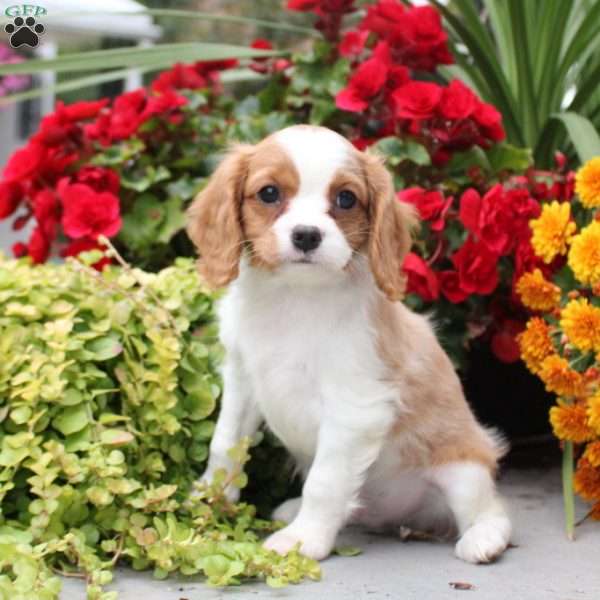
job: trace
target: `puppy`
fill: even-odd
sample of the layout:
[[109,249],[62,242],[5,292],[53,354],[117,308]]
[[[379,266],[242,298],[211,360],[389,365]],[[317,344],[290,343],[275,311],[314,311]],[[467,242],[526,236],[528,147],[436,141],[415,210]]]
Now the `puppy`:
[[[252,436],[264,420],[292,454],[304,479],[303,496],[283,503],[272,516],[289,524],[266,539],[265,546],[283,555],[299,543],[302,553],[321,560],[332,551],[339,530],[349,522],[380,528],[405,524],[422,530],[439,529],[450,516],[458,536],[455,555],[471,563],[489,562],[499,556],[508,545],[511,525],[492,479],[503,447],[498,438],[478,424],[465,401],[460,382],[426,318],[413,313],[401,303],[405,283],[401,268],[417,220],[411,207],[396,200],[391,177],[377,156],[359,152],[341,136],[325,128],[300,125],[281,130],[254,146],[238,145],[228,154],[190,208],[188,231],[200,254],[199,269],[202,277],[215,288],[230,284],[219,309],[222,342],[226,349],[223,398],[204,479],[209,481],[216,469],[233,467],[226,452],[244,436]],[[237,499],[240,490],[229,488],[230,498]]]

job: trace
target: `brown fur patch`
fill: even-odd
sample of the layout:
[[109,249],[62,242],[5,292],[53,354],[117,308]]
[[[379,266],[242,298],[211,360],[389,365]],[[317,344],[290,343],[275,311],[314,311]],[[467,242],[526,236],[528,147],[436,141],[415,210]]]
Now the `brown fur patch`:
[[404,294],[405,278],[401,268],[404,259],[412,244],[412,231],[417,227],[418,221],[415,210],[409,205],[396,200],[391,176],[385,167],[381,157],[363,152],[362,156],[363,170],[369,192],[369,217],[371,230],[368,243],[368,255],[372,271],[378,286],[391,301],[402,299]]
[[[368,209],[369,199],[367,187],[358,160],[354,165],[350,164],[347,168],[341,169],[335,174],[328,191],[328,196],[331,207],[329,213],[345,236],[348,243],[353,250],[357,251],[364,248],[369,237],[370,230]],[[355,194],[359,201],[350,209],[343,209],[337,206],[336,197],[342,190],[349,190]]]
[[393,303],[380,295],[372,311],[371,318],[377,334],[377,351],[387,368],[390,383],[398,386],[400,397],[405,409],[395,422],[390,435],[398,441],[403,466],[418,468],[440,465],[457,461],[474,461],[482,464],[494,472],[503,450],[476,421],[465,399],[460,382],[449,359],[439,344],[427,321],[411,312],[399,302]]
[[224,286],[237,277],[239,270],[239,262],[244,242],[241,225],[240,204],[249,159],[253,150],[251,145],[239,145],[232,148],[213,174],[205,188],[197,195],[188,211],[188,234],[198,249],[200,256],[198,267],[200,274],[211,287],[216,288]]
[[[248,165],[248,176],[245,182],[241,212],[244,235],[250,249],[250,261],[254,266],[272,269],[278,265],[277,247],[275,236],[271,228],[277,218],[283,214],[289,205],[290,199],[297,194],[300,184],[300,177],[291,159],[283,149],[273,138],[269,137],[256,146]],[[279,187],[281,197],[279,202],[272,204],[266,204],[259,199],[257,195],[261,188],[271,185]]]

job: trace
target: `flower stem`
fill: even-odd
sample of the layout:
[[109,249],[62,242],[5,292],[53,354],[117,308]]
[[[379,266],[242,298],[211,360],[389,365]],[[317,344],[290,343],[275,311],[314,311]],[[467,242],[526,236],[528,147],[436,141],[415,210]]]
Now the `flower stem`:
[[565,517],[565,521],[567,538],[572,541],[574,537],[575,505],[574,507],[573,476],[573,443],[569,441],[565,441],[563,449],[562,472],[563,494]]

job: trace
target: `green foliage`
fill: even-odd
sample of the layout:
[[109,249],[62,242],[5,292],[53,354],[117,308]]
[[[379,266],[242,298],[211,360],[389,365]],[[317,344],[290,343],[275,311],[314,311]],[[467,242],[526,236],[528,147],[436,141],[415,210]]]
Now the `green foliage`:
[[[32,267],[27,261],[0,261],[0,597],[13,600],[56,599],[61,585],[56,573],[85,578],[90,600],[111,600],[116,594],[102,589],[112,580],[112,567],[121,559],[137,569],[153,568],[156,578],[178,571],[185,575],[204,573],[211,585],[231,585],[256,576],[276,586],[319,575],[319,565],[294,552],[283,558],[262,549],[258,534],[273,530],[273,524],[257,519],[253,505],[228,503],[223,490],[231,480],[242,486],[246,477],[242,472],[218,473],[213,484],[190,498],[191,485],[204,468],[221,383],[216,369],[222,353],[215,341],[212,296],[199,286],[192,260],[180,259],[173,266],[153,275],[137,269],[110,267],[101,274],[76,261]],[[248,439],[235,451],[234,460],[243,465],[248,458]],[[99,259],[94,251],[84,258],[91,264]]]
[[554,118],[566,113],[578,113],[585,121],[586,135],[596,136],[594,129],[600,129],[600,97],[597,84],[600,74],[600,0],[484,0],[480,6],[472,0],[454,0],[447,6],[438,0],[431,0],[445,18],[451,33],[457,65],[445,69],[449,77],[458,76],[472,85],[485,100],[492,103],[502,112],[508,139],[513,145],[533,147],[536,164],[550,166],[554,151],[571,143],[580,158],[579,145],[583,140],[568,127],[566,132]]

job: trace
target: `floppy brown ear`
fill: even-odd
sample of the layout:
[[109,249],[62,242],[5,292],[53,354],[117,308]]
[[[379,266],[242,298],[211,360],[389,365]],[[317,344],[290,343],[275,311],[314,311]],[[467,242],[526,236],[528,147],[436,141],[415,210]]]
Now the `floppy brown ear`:
[[224,286],[236,278],[239,272],[239,263],[244,243],[241,222],[241,204],[244,184],[247,174],[248,162],[252,145],[239,145],[232,148],[214,172],[205,188],[197,195],[187,212],[187,233],[199,251],[198,270],[210,287],[216,288]]
[[406,277],[402,270],[403,261],[412,244],[412,234],[419,224],[416,212],[411,205],[398,201],[395,196],[392,177],[385,167],[382,157],[368,153],[363,155],[367,183],[369,191],[369,208],[370,230],[368,245],[368,255],[372,272],[378,286],[391,301],[401,300],[405,292]]

